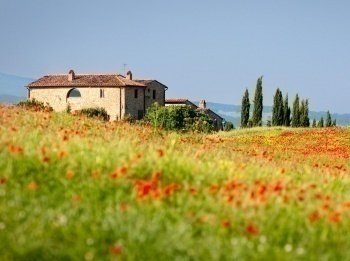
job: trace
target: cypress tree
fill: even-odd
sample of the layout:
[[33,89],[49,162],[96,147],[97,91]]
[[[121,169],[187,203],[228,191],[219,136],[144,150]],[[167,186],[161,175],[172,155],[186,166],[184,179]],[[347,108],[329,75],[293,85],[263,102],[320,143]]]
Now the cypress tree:
[[305,127],[309,127],[310,125],[309,113],[309,109],[308,108],[309,104],[308,99],[301,101],[300,112],[300,126]]
[[293,103],[293,107],[292,124],[291,122],[292,127],[299,127],[300,125],[300,120],[299,101],[299,97],[297,93],[295,99]]
[[272,112],[272,125],[275,126],[282,126],[284,122],[284,117],[283,98],[282,93],[279,88],[278,88],[274,97],[274,102]]
[[322,128],[324,127],[324,121],[322,116],[317,125],[317,127]]
[[283,111],[284,109],[284,118],[283,116],[284,121],[283,125],[287,127],[291,126],[290,125],[290,115],[291,111],[289,106],[288,103],[288,94],[286,94],[286,96],[284,100]]
[[262,78],[263,76],[259,77],[261,78],[258,78],[255,92],[254,99],[254,106],[252,118],[252,122],[253,126],[261,126],[262,124],[262,119],[263,103],[262,84]]
[[336,119],[334,119],[332,125],[334,127],[336,127]]
[[250,110],[250,106],[249,95],[248,89],[246,89],[245,93],[242,99],[241,114],[241,126],[242,128],[246,128],[248,124]]
[[305,102],[306,101],[302,100],[299,107],[300,124],[299,125],[300,127],[304,127],[304,123],[305,109]]
[[325,127],[330,127],[332,125],[331,116],[328,110],[327,112],[325,124]]
[[316,119],[314,118],[312,123],[312,127],[315,128],[316,126]]

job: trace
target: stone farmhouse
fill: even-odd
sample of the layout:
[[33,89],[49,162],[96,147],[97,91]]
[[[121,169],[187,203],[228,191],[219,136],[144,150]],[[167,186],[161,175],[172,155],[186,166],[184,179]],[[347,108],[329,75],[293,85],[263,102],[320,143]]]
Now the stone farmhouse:
[[199,105],[198,106],[193,103],[186,98],[166,98],[165,101],[165,106],[190,106],[196,110],[201,111],[208,115],[212,120],[216,120],[217,124],[217,130],[221,128],[224,118],[223,118],[208,108],[207,109],[205,100],[203,100],[199,101]]
[[50,104],[55,111],[65,111],[69,105],[72,111],[79,110],[83,108],[100,107],[105,108],[111,120],[120,120],[127,116],[137,119],[142,119],[146,111],[153,103],[157,102],[164,107],[165,103],[165,91],[169,88],[156,80],[140,79],[133,79],[132,74],[129,70],[125,77],[118,74],[89,74],[85,75],[81,74],[76,74],[72,69],[68,75],[47,75],[27,85],[28,94],[28,98],[34,98],[39,101]]

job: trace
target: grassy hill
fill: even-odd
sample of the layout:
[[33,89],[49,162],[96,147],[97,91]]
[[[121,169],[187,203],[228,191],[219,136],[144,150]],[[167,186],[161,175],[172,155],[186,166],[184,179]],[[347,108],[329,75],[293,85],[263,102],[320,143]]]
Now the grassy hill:
[[20,108],[0,106],[0,251],[2,260],[82,260],[104,259],[121,260],[303,260],[337,259],[346,260],[350,255],[350,180],[349,175],[350,129],[311,129],[257,128],[207,135],[195,133],[182,134],[152,129],[147,126],[117,122],[107,123],[61,113],[37,112],[24,110]]

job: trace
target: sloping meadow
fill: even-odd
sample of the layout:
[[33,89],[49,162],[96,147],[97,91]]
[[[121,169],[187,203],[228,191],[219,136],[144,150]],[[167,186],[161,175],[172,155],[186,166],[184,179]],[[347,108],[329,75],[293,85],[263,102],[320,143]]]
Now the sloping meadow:
[[24,110],[20,108],[2,106],[0,111],[0,255],[2,260],[24,259],[41,260],[109,260],[183,260],[329,260],[350,258],[350,182],[349,173],[350,129],[327,128],[319,129],[261,128],[216,133],[211,135],[167,132],[142,125],[117,122],[104,122],[60,113]]

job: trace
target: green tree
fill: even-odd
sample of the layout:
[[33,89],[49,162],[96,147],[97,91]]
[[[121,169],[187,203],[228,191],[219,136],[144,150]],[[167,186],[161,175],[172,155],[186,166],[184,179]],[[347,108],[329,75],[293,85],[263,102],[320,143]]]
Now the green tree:
[[314,118],[312,123],[312,127],[315,128],[317,126],[316,123],[316,119]]
[[262,78],[263,76],[259,77],[261,78],[258,78],[255,92],[254,99],[254,105],[252,118],[252,122],[253,126],[262,126],[262,121],[263,103],[262,82]]
[[214,130],[213,122],[208,115],[201,111],[196,110],[190,106],[161,106],[157,103],[154,103],[147,111],[144,120],[145,122],[149,122],[151,126],[156,127],[160,127],[166,130],[186,131],[203,132],[210,132]]
[[322,128],[324,127],[324,120],[322,116],[317,125],[317,127]]
[[284,121],[283,125],[287,127],[291,126],[290,125],[290,116],[291,110],[288,103],[289,103],[288,100],[288,94],[286,94],[286,96],[284,100],[283,111],[284,109],[284,118],[283,116]]
[[325,123],[325,127],[331,127],[332,125],[331,115],[330,115],[329,111],[327,111]]
[[250,108],[249,93],[247,88],[245,92],[245,93],[242,99],[241,114],[241,126],[242,128],[246,128],[247,127],[250,115]]
[[297,93],[295,99],[293,103],[293,107],[292,124],[291,122],[292,127],[299,127],[300,125],[300,118],[299,101],[299,96]]
[[283,102],[283,98],[282,93],[279,88],[276,91],[274,98],[274,102],[272,110],[272,125],[275,126],[282,126],[284,122],[284,113]]
[[308,99],[301,101],[301,105],[299,109],[300,121],[300,126],[303,127],[309,127],[310,125],[309,113],[309,109],[308,108],[309,104]]
[[332,126],[335,127],[336,127],[336,123],[337,125],[336,120],[335,118],[332,123]]

